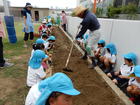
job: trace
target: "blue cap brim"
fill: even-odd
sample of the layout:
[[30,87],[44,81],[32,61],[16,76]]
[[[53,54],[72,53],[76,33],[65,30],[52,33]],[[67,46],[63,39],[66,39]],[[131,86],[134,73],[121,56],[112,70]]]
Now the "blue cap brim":
[[136,78],[137,77],[140,77],[140,73],[135,73]]
[[69,90],[61,91],[61,93],[63,93],[67,95],[75,96],[80,94],[81,93],[77,90],[75,89],[71,89]]
[[129,57],[125,54],[121,56],[125,57],[123,58],[130,59],[130,57]]
[[45,58],[48,58],[48,55],[45,55]]

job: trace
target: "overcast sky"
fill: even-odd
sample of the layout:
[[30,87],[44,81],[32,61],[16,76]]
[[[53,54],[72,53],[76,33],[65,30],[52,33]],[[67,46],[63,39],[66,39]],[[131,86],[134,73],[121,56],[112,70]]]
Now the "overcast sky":
[[33,6],[40,7],[46,7],[50,8],[51,7],[56,8],[56,7],[60,8],[64,8],[69,7],[67,8],[72,8],[76,7],[77,3],[77,0],[9,0],[11,4],[11,6],[19,6],[17,7],[21,6],[25,6],[26,2],[30,2]]

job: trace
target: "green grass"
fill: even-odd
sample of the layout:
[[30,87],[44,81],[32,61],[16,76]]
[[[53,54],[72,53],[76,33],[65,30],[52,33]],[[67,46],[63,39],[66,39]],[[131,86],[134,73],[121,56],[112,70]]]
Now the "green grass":
[[[6,35],[6,38],[3,38],[4,52],[4,57],[11,60],[8,61],[14,63],[14,66],[7,68],[0,69],[0,76],[0,82],[3,83],[3,82],[8,83],[12,82],[14,78],[14,80],[21,81],[20,83],[19,81],[19,87],[18,85],[15,90],[15,87],[12,92],[6,92],[5,95],[7,95],[3,98],[0,97],[0,105],[24,105],[25,98],[27,94],[28,90],[26,87],[26,78],[28,65],[28,61],[30,56],[31,50],[31,45],[28,43],[30,46],[29,48],[25,48],[23,47],[24,41],[23,42],[24,33],[22,31],[22,27],[23,29],[22,23],[16,22],[15,25],[17,39],[17,43],[13,44],[9,43],[8,36],[9,35]],[[6,88],[8,90],[9,88],[10,90],[12,86],[5,87],[1,86],[3,90],[3,88]],[[35,30],[37,33],[38,24],[35,24]],[[15,84],[14,81],[12,85],[15,86],[13,85]],[[1,91],[0,90],[1,97],[2,96]],[[2,82],[1,79],[2,80],[6,80]],[[6,82],[4,82],[7,81],[9,82]],[[7,30],[6,33],[7,34]],[[1,87],[0,89],[1,90]]]

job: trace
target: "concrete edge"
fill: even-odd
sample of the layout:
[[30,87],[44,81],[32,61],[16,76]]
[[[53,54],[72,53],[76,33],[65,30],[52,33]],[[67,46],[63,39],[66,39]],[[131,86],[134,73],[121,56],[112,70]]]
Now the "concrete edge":
[[[133,101],[130,101],[128,97],[111,81],[111,79],[107,77],[105,73],[98,67],[95,68],[96,71],[105,81],[111,88],[116,94],[120,99],[121,100],[126,104],[124,105],[135,105],[131,102]],[[68,37],[71,42],[73,42],[72,38],[62,29],[63,28],[59,26],[59,28],[63,31],[61,32],[65,32],[63,33]],[[83,54],[84,54],[83,50],[76,44],[74,42],[75,47]]]

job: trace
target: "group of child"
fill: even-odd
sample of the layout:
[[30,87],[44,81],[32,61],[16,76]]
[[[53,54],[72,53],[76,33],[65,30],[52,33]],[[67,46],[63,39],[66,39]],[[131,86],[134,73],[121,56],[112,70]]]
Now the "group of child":
[[[114,43],[110,43],[106,45],[105,41],[103,40],[99,40],[98,43],[97,47],[93,52],[93,56],[88,56],[89,59],[91,59],[92,63],[90,66],[89,64],[89,68],[93,69],[98,65],[103,71],[120,89],[124,89],[124,87],[126,91],[127,90],[126,94],[130,97],[134,96],[137,97],[140,95],[140,66],[138,65],[137,64],[137,58],[136,54],[131,52],[123,55],[124,63],[121,65],[119,70],[118,71],[114,71],[115,66],[117,58],[117,52],[116,47]],[[83,39],[78,39],[78,42],[82,49],[85,50],[86,46],[86,43],[88,39],[88,34],[85,34],[83,37]],[[84,57],[83,59],[85,59]],[[131,97],[130,99],[132,99]]]
[[[52,77],[51,74],[51,69],[53,50],[56,38],[51,34],[53,30],[52,30],[51,26],[45,24],[47,24],[45,20],[44,21],[43,19],[42,24],[39,28],[40,38],[38,38],[32,46],[31,56],[28,63],[27,83],[27,86],[31,88],[26,98],[25,105],[63,105],[61,104],[68,105],[72,105],[72,96],[78,95],[81,93],[73,87],[73,84],[71,80],[68,76],[63,73],[55,73]],[[50,74],[49,76],[46,74]]]
[[56,39],[55,36],[51,35],[51,31],[52,31],[50,27],[52,26],[49,26],[49,28],[46,24],[45,19],[44,21],[43,19],[42,24],[39,28],[40,38],[37,39],[35,43],[33,43],[32,47],[31,56],[29,60],[28,67],[27,82],[27,86],[31,87],[35,84],[39,82],[41,80],[46,78],[46,74],[52,73],[51,72],[50,67],[52,63],[52,59],[53,49],[55,42]]

